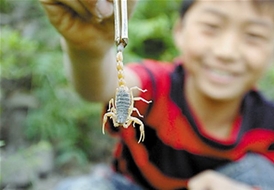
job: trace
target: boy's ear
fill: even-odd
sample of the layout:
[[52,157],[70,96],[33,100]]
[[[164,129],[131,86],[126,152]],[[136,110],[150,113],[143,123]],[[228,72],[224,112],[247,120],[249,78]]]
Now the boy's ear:
[[174,43],[178,49],[181,49],[183,45],[182,35],[184,31],[184,26],[182,18],[179,18],[175,23],[173,29],[173,37]]

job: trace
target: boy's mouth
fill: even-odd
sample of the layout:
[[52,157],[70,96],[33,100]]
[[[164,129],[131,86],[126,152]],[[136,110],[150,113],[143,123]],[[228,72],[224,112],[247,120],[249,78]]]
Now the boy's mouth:
[[224,84],[229,84],[235,81],[238,75],[238,74],[235,73],[230,71],[217,68],[206,66],[204,66],[204,68],[207,78],[212,82],[217,84],[221,84],[226,85]]

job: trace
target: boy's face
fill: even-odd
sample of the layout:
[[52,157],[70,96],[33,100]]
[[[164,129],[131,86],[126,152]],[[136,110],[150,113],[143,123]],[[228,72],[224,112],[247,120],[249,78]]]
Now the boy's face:
[[175,40],[179,49],[182,53],[182,57],[186,69],[189,74],[186,82],[193,84],[192,88],[211,98],[218,100],[230,100],[236,98],[240,98],[250,89],[251,89],[267,67],[274,59],[274,22],[272,16],[265,14],[261,14],[255,9],[253,4],[249,1],[226,1],[214,0],[212,1],[197,1],[188,11],[184,18],[175,30]]

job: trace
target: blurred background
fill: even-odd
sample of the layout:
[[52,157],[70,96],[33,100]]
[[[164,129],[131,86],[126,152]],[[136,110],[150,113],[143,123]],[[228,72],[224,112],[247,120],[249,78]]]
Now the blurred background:
[[[92,103],[82,100],[67,81],[62,63],[62,54],[59,42],[59,35],[49,23],[38,0],[0,0],[0,34],[1,42],[0,51],[1,87],[0,96],[1,104],[0,111],[1,115],[0,128],[0,158],[1,164],[0,189],[50,189],[59,181],[65,177],[81,175],[89,172],[93,165],[100,162],[109,163],[115,139],[107,135],[103,135],[101,131],[101,116],[102,104]],[[139,61],[144,58],[150,58],[171,61],[177,54],[171,34],[173,23],[178,15],[176,11],[179,7],[181,0],[163,0],[154,2],[152,10],[151,1],[140,1],[138,6],[129,24],[129,44],[124,53],[125,62]],[[267,71],[267,75],[261,80],[259,87],[268,98],[274,100],[274,62],[272,67]]]

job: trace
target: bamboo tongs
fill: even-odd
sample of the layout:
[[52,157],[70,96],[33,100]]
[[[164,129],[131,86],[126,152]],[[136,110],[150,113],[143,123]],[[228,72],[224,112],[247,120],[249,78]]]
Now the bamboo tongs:
[[114,6],[114,19],[115,35],[115,39],[117,50],[117,52],[122,52],[125,47],[127,46],[128,42],[128,17],[127,4],[127,0],[113,0]]

